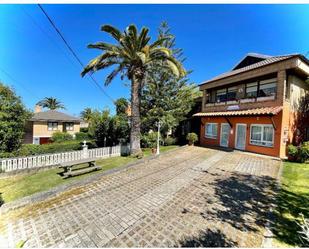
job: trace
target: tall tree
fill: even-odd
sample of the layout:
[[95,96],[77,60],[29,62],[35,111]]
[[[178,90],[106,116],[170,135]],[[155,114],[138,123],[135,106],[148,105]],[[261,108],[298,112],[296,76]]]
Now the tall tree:
[[11,152],[18,149],[21,145],[27,119],[30,118],[31,114],[25,107],[21,101],[20,97],[16,95],[14,91],[10,87],[3,85],[0,81],[0,152]]
[[148,28],[143,27],[139,33],[135,25],[129,25],[123,33],[116,28],[109,25],[104,25],[100,29],[111,35],[115,40],[117,44],[111,44],[103,42],[88,45],[88,48],[95,48],[103,51],[103,53],[89,62],[89,63],[84,69],[81,74],[83,76],[111,66],[117,66],[108,76],[105,81],[105,85],[110,84],[113,79],[120,73],[122,79],[126,76],[131,82],[131,109],[132,113],[131,118],[131,127],[130,136],[131,154],[137,154],[141,153],[140,142],[140,131],[141,123],[140,112],[141,90],[145,81],[145,77],[152,63],[159,61],[162,62],[163,66],[168,68],[178,77],[184,76],[185,72],[180,62],[174,57],[173,53],[170,49],[163,46],[163,44],[166,38],[159,39],[150,44],[151,37],[148,36]]
[[129,104],[126,98],[120,98],[115,101],[116,111],[117,114],[126,114],[127,110],[129,106]]
[[85,108],[80,114],[81,118],[86,121],[89,122],[92,116],[93,112],[91,108]]
[[38,102],[37,105],[44,107],[42,108],[47,108],[51,110],[61,109],[65,109],[65,108],[62,102],[57,99],[58,98],[50,97],[45,97],[45,98]]
[[[175,128],[179,123],[191,109],[194,103],[194,99],[200,96],[201,94],[195,84],[188,84],[188,77],[189,71],[181,77],[177,77],[168,70],[162,66],[160,62],[155,62],[150,68],[146,78],[147,84],[143,87],[142,94],[141,108],[142,124],[142,131],[147,132],[152,129],[156,129],[155,122],[159,120],[162,121],[161,131],[165,133],[169,130]],[[176,47],[175,36],[171,34],[170,29],[167,23],[163,22],[159,29],[159,35],[158,39],[165,39],[163,45],[172,51],[177,60],[183,63],[185,60],[182,49]]]

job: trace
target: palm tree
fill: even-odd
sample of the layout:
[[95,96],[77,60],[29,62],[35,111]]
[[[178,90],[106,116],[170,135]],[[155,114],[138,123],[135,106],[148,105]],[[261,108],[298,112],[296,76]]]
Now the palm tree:
[[123,33],[116,28],[109,25],[103,25],[100,30],[106,32],[116,40],[116,44],[112,44],[103,42],[96,42],[98,43],[88,45],[88,48],[93,48],[103,50],[102,54],[90,61],[81,73],[82,77],[89,73],[93,73],[99,70],[107,68],[111,66],[117,66],[107,77],[105,81],[105,85],[110,84],[113,79],[120,73],[122,79],[126,76],[131,82],[131,108],[132,112],[131,119],[131,127],[130,136],[131,154],[138,154],[141,152],[140,143],[140,128],[141,124],[140,113],[140,97],[146,74],[152,63],[158,62],[162,62],[162,66],[168,68],[176,75],[180,77],[186,73],[181,64],[173,55],[171,50],[163,46],[163,43],[167,38],[160,38],[150,44],[150,38],[148,35],[148,28],[143,27],[139,33],[135,25],[129,25]]
[[85,108],[81,113],[80,115],[82,119],[88,122],[89,122],[93,114],[93,112],[91,108]]
[[42,108],[47,108],[51,110],[61,109],[65,109],[65,108],[61,101],[57,100],[56,98],[50,97],[45,97],[45,98],[37,103],[37,105],[44,107]]

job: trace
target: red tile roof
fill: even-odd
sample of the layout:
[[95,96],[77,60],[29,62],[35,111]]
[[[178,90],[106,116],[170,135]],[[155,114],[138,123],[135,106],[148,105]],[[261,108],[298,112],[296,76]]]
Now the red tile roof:
[[279,113],[282,109],[282,106],[278,106],[274,107],[268,107],[258,108],[243,110],[224,111],[222,112],[211,112],[197,113],[192,116],[198,117],[211,116],[241,116],[260,115],[275,115]]

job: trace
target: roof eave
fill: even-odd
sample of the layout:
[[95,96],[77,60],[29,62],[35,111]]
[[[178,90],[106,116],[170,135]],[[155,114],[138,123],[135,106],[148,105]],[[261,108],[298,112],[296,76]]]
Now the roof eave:
[[254,68],[241,72],[240,72],[236,74],[226,76],[218,79],[206,81],[199,84],[198,85],[199,87],[209,83],[211,83],[224,79],[231,77],[233,77],[237,75],[251,71],[256,69],[259,68],[268,67],[266,66],[272,65],[277,63],[281,63],[283,61],[291,59],[297,57],[304,59],[309,66],[309,60],[307,58],[300,54],[295,54],[297,55],[292,55],[291,57],[283,59],[279,61],[272,62],[268,64],[260,66],[261,67]]

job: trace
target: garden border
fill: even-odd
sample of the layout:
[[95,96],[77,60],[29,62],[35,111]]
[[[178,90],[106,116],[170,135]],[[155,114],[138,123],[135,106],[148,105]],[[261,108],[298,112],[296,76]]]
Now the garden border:
[[118,167],[105,171],[90,176],[80,180],[62,184],[59,186],[54,187],[49,190],[44,191],[33,194],[29,196],[24,197],[18,200],[3,204],[0,208],[0,214],[3,214],[9,211],[20,208],[29,204],[33,204],[44,200],[48,198],[55,197],[62,192],[68,191],[75,187],[79,187],[90,183],[106,175],[112,174],[116,172],[127,170],[127,169],[143,163],[148,162],[161,156],[161,155],[165,155],[187,147],[189,145],[184,145],[161,153],[158,155],[151,155],[139,160],[126,164],[123,166]]
[[271,225],[270,221],[275,221],[274,212],[278,205],[277,200],[277,194],[278,196],[280,189],[281,191],[281,179],[283,168],[284,167],[283,164],[284,161],[281,160],[280,167],[278,171],[277,177],[276,179],[275,188],[274,205],[269,207],[268,220],[264,227],[265,229],[264,235],[263,233],[264,238],[261,245],[262,248],[271,248],[273,247],[272,243],[273,241],[274,235],[272,231],[272,223]]

